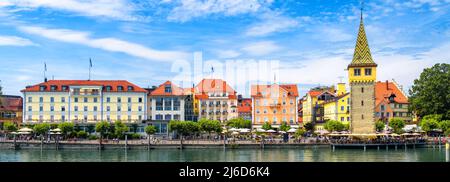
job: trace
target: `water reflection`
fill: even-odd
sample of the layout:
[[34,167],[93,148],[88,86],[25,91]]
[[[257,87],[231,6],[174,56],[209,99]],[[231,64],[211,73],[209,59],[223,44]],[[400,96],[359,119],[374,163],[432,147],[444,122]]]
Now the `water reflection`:
[[0,151],[0,161],[16,161],[35,162],[40,161],[63,162],[65,161],[70,162],[186,162],[249,162],[397,162],[440,162],[449,161],[450,157],[450,151],[430,148],[426,148],[402,150],[369,150],[365,151],[356,149],[351,150],[337,149],[334,151],[328,148],[306,148],[302,149],[201,149],[182,149],[184,150],[172,149],[136,150],[106,150],[102,151],[96,150],[21,150],[17,151],[11,150],[4,150]]

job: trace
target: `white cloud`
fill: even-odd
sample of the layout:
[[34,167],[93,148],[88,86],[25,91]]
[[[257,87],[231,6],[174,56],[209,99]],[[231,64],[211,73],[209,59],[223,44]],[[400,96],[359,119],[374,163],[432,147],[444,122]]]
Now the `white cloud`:
[[351,35],[343,30],[338,28],[334,28],[325,26],[326,27],[320,27],[316,34],[314,36],[316,39],[327,42],[339,42],[348,41],[354,39],[354,36]]
[[236,15],[250,13],[258,11],[265,3],[272,3],[267,1],[261,0],[185,0],[178,2],[179,6],[173,8],[168,17],[169,21],[181,22],[185,22],[190,20],[194,18],[207,16],[217,14],[222,14],[226,16],[234,16]]
[[0,34],[0,46],[36,46],[38,45],[34,43],[28,39],[20,37],[14,36],[1,36]]
[[261,41],[259,42],[248,44],[241,49],[246,52],[250,55],[255,56],[260,56],[270,54],[281,49],[282,48],[274,43],[275,42],[269,41]]
[[89,32],[84,32],[65,29],[49,29],[41,27],[33,26],[20,26],[19,29],[20,31],[31,34],[44,37],[50,39],[64,42],[73,43],[79,44],[112,52],[119,52],[124,53],[129,55],[146,59],[150,60],[163,61],[172,61],[178,59],[184,59],[188,56],[186,53],[173,51],[162,51],[156,50],[146,47],[142,45],[129,42],[114,38],[91,38]]
[[134,9],[133,5],[125,0],[3,0],[5,1],[0,3],[0,7],[17,8],[19,9],[24,8],[31,8],[35,9],[40,8],[45,8],[52,9],[60,11],[66,11],[76,13],[83,16],[96,17],[104,17],[116,19],[129,21],[138,20],[140,17],[133,15]]
[[219,51],[215,51],[218,58],[225,59],[230,58],[234,58],[240,56],[241,54],[240,52],[233,50],[217,50]]
[[[272,33],[286,31],[287,29],[295,27],[299,25],[299,21],[295,19],[289,17],[283,16],[277,13],[267,13],[262,15],[261,20],[262,18],[262,22],[252,25],[246,30],[245,35],[250,36],[262,36],[267,35]],[[304,18],[302,19],[306,19],[308,18]]]

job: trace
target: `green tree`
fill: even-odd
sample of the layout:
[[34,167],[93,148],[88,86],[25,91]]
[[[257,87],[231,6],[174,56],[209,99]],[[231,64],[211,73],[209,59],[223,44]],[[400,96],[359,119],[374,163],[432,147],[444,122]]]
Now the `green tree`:
[[287,122],[283,122],[281,126],[280,127],[280,131],[285,131],[285,132],[289,130],[291,127],[292,126],[287,125]]
[[124,138],[125,133],[129,131],[129,127],[127,125],[120,121],[115,121],[114,126],[114,133],[117,138]]
[[11,122],[5,122],[3,126],[4,131],[8,132],[6,133],[17,131],[18,128],[17,127],[15,123]]
[[46,123],[38,123],[40,124],[35,124],[33,128],[33,131],[37,134],[41,136],[42,136],[48,133],[51,127],[50,124]]
[[101,139],[108,134],[108,133],[110,129],[110,123],[106,121],[101,121],[97,123],[96,123],[95,127],[95,131],[99,133],[100,133],[100,135]]
[[423,117],[419,124],[420,125],[422,130],[428,133],[433,130],[439,128],[439,122],[441,121],[442,115],[434,114],[430,114],[432,115],[427,115]]
[[250,120],[246,120],[242,118],[233,118],[233,119],[228,120],[226,125],[233,128],[249,128],[250,130],[251,126],[251,122]]
[[202,118],[198,123],[200,125],[201,131],[204,131],[207,132],[210,137],[212,132],[220,133],[222,131],[222,127],[219,121],[215,120],[210,120]]
[[399,133],[403,133],[402,132],[403,127],[404,129],[405,123],[402,119],[396,118],[394,118],[390,120],[389,125],[394,131],[394,133],[401,134]]
[[379,132],[383,131],[385,127],[385,123],[383,121],[379,120],[375,123],[375,125],[376,131],[380,131]]
[[186,136],[194,134],[200,131],[200,127],[201,128],[197,122],[187,121],[170,121],[169,124],[169,131],[175,131],[183,137],[184,136]]
[[58,127],[61,131],[62,134],[66,137],[71,133],[74,131],[74,124],[70,122],[62,122],[64,123],[60,123],[58,126]]
[[149,125],[145,127],[145,131],[147,135],[152,135],[156,133],[156,127],[152,125]]
[[330,120],[326,122],[324,126],[325,129],[330,132],[337,131],[343,131],[345,129],[345,125],[341,122],[332,120]]
[[272,128],[272,127],[270,123],[266,122],[262,125],[262,129],[267,130],[273,129]]
[[409,92],[410,95],[409,100],[411,104],[411,108],[419,117],[423,117],[427,115],[434,114],[442,114],[444,119],[450,119],[450,64],[443,63],[441,64],[437,64],[430,68],[424,69],[419,78],[415,80],[413,85]]
[[307,132],[305,128],[301,128],[297,129],[297,131],[295,132],[295,136],[298,138],[302,138],[300,137],[305,136],[303,135]]
[[314,126],[312,122],[311,122],[304,124],[304,128],[308,131],[313,131],[314,130]]
[[84,138],[84,139],[88,137],[88,133],[84,131],[78,131],[77,133],[77,137],[80,138]]
[[443,131],[445,135],[449,135],[450,133],[450,120],[441,120],[443,121],[439,122],[439,128]]

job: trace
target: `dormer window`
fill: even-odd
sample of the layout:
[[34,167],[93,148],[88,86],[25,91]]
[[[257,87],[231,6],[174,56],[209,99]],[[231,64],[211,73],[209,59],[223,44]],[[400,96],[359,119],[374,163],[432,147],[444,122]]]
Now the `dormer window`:
[[117,91],[123,91],[123,86],[117,86]]
[[172,85],[168,84],[166,85],[165,86],[165,93],[171,93],[172,91],[171,86]]
[[62,91],[64,91],[68,90],[68,86],[64,85],[62,87]]
[[45,91],[46,87],[47,86],[41,85],[39,89],[41,91]]
[[51,91],[56,91],[57,87],[56,85],[51,85],[50,89],[51,87]]
[[391,102],[394,102],[395,96],[393,93],[389,98],[390,103]]
[[133,87],[132,86],[128,86],[127,89],[129,91],[133,91]]
[[108,91],[108,92],[112,90],[112,87],[110,86],[106,86],[106,91]]

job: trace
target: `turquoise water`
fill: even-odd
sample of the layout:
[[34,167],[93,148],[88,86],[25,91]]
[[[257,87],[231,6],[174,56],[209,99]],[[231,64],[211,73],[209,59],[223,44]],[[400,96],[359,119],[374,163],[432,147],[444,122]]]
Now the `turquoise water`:
[[50,162],[186,162],[266,162],[447,162],[449,157],[446,153],[445,149],[421,148],[416,149],[380,150],[373,149],[365,151],[361,149],[337,149],[333,151],[329,148],[300,148],[296,149],[266,149],[262,150],[256,149],[186,149],[182,150],[174,149],[134,150],[106,150],[102,151],[92,150],[62,150],[58,151],[52,150],[20,150],[16,151],[12,150],[0,150],[0,162],[39,162],[43,161]]

